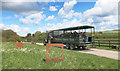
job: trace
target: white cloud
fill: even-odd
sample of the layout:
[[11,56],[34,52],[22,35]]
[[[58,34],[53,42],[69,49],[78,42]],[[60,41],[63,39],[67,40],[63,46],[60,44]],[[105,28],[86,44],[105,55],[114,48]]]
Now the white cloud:
[[63,22],[67,22],[68,20],[67,19],[63,19]]
[[52,20],[54,19],[54,15],[50,16],[48,16],[45,20],[45,21]]
[[55,24],[48,23],[47,26],[54,26]]
[[45,10],[45,8],[41,8],[44,10]]
[[71,10],[73,9],[71,8],[73,8],[76,3],[77,5],[77,1],[75,0],[67,2],[66,3],[65,1],[63,9],[68,12]]
[[85,16],[98,16],[102,17],[112,15],[116,15],[118,12],[118,1],[120,0],[98,0],[96,3],[94,8],[90,9],[85,12],[84,13]]
[[[30,1],[26,2],[16,0],[19,2],[3,2],[2,5],[2,10],[4,11],[8,11],[15,12],[17,14],[29,15],[32,14],[37,13],[41,11],[42,11],[42,8],[49,3],[43,2],[45,3],[37,2],[39,3],[33,2],[28,2]],[[40,8],[39,6],[40,4]]]
[[[118,11],[117,13],[118,9],[117,4],[118,4],[118,0],[98,0],[93,8],[90,9],[86,11],[82,14],[78,12],[74,12],[72,9],[72,7],[75,5],[69,6],[69,3],[71,2],[66,2],[64,3],[64,7],[59,10],[58,15],[64,18],[71,18],[74,14],[74,16],[79,18],[79,20],[75,19],[71,20],[73,21],[66,20],[68,19],[63,19],[63,22],[62,23],[58,23],[52,26],[48,26],[44,27],[47,28],[45,29],[41,27],[39,30],[42,29],[40,30],[44,31],[47,29],[48,30],[52,30],[64,28],[77,26],[86,25],[91,25],[95,26],[96,30],[98,31],[102,31],[109,30],[118,29]],[[66,6],[70,7],[69,10]],[[72,3],[75,4],[77,3]]]
[[57,11],[57,8],[54,6],[50,6],[49,9],[51,11]]
[[[102,30],[119,29],[117,28],[118,24],[118,1],[120,0],[98,0],[93,8],[88,10],[84,12],[82,16],[84,16],[81,18],[84,18],[84,22],[86,20],[87,21],[91,21],[91,24],[95,24],[93,25],[97,28],[96,29],[100,31],[101,30],[102,32]],[[114,25],[115,28],[113,28]],[[105,29],[102,28],[103,26],[104,28]],[[87,20],[90,19],[92,20]]]
[[38,28],[39,31],[46,32],[44,31],[48,30],[46,31],[53,30],[64,28],[72,27],[77,26],[81,26],[82,25],[81,21],[74,19],[71,21],[67,21],[69,20],[64,19],[62,23],[53,24],[49,23],[48,22],[47,26]]
[[32,14],[25,17],[25,18],[22,17],[18,20],[20,21],[24,24],[40,24],[41,20],[45,18],[45,15],[42,15],[42,13],[34,13],[36,14]]
[[72,11],[72,9],[77,2],[76,0],[72,0],[74,1],[65,2],[63,8],[60,9],[58,13],[58,15],[64,18],[72,18],[74,11],[73,9]]
[[17,14],[13,15],[17,18],[19,17]]
[[54,6],[57,7],[61,7],[59,6]]
[[82,18],[82,13],[75,12],[73,15],[76,17],[81,18]]
[[0,29],[3,29],[4,28],[4,24],[0,24]]
[[[12,25],[8,25],[0,24],[0,29],[2,29],[6,30],[10,29],[17,33],[18,35],[22,36],[26,36],[27,34],[28,32],[29,34],[30,30],[28,27],[21,27],[17,25],[11,24]],[[1,28],[1,26],[2,26],[2,27]]]

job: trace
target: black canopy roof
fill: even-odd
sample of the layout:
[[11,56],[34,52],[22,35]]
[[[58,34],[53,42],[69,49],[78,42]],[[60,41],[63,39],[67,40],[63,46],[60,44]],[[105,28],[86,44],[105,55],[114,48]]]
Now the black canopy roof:
[[75,27],[65,28],[62,29],[54,30],[53,31],[66,30],[74,30],[83,29],[94,28],[94,26],[79,26]]

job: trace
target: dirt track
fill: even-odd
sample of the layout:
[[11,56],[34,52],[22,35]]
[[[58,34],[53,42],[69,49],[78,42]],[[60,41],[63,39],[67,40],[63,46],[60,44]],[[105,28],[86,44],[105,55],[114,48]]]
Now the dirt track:
[[120,53],[120,52],[109,50],[97,49],[92,48],[89,50],[81,50],[83,51],[79,50],[78,51],[78,52],[91,54],[99,56],[101,56],[114,59],[120,60],[120,55],[119,57]]
[[[120,52],[110,50],[106,50],[100,49],[91,48],[90,50],[74,50],[82,53],[86,53],[95,55],[109,58],[113,59],[120,60]],[[36,44],[40,45],[44,45],[41,43],[36,43]]]

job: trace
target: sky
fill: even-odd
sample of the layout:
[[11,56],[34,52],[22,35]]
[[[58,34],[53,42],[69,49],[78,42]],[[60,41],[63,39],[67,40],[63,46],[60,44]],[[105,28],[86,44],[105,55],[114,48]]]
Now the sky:
[[78,0],[68,0],[64,2],[59,2],[55,0],[50,2],[49,1],[45,2],[45,0],[41,2],[38,0],[33,0],[30,2],[31,0],[27,1],[23,0],[16,1],[18,0],[3,0],[2,2],[1,0],[2,6],[2,10],[0,10],[2,13],[2,18],[1,16],[2,21],[0,24],[0,29],[4,29],[5,30],[10,29],[14,31],[19,35],[22,36],[26,36],[28,32],[29,33],[34,33],[37,31],[45,32],[46,31],[58,29],[70,27],[81,26],[86,25],[90,25],[95,26],[97,32],[98,31],[114,30],[118,29],[118,1],[120,0],[97,0],[91,1],[91,2],[86,0],[82,1]]

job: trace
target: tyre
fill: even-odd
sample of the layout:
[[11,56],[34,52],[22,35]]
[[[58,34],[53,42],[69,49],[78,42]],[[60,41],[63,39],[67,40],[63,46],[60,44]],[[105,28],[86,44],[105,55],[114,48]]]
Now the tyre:
[[45,41],[44,43],[43,43],[45,47],[46,45]]
[[75,48],[75,47],[72,43],[70,46],[71,51],[72,50],[76,49]]
[[49,45],[51,42],[51,40],[48,40]]
[[66,44],[66,49],[69,49],[70,47],[70,45],[68,44]]
[[84,51],[86,49],[83,45],[82,48]]
[[75,45],[74,48],[77,49],[78,47],[78,45]]

